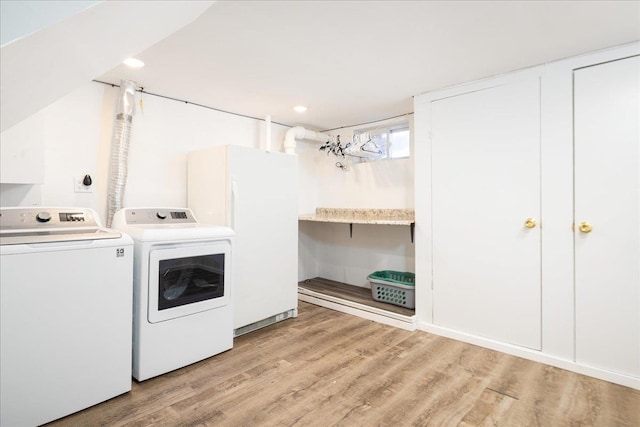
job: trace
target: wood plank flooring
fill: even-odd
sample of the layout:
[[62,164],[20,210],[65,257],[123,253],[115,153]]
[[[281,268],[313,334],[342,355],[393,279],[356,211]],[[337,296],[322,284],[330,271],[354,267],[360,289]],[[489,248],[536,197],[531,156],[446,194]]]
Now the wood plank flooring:
[[50,424],[56,426],[398,426],[640,426],[640,392],[556,368],[420,331],[410,332],[301,302],[298,317],[236,338],[233,350],[142,383],[134,382],[131,392]]
[[395,313],[407,316],[414,316],[415,310],[400,306],[374,300],[371,294],[371,289],[367,288],[349,285],[344,283],[318,277],[306,280],[303,282],[299,282],[299,286],[306,289],[357,303]]

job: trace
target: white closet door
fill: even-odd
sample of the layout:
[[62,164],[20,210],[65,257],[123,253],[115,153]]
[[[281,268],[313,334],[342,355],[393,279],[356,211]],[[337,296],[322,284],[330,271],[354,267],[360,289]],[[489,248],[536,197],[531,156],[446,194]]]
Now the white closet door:
[[[574,89],[575,223],[576,361],[591,366],[640,377],[640,157],[639,140],[640,58],[634,57],[577,70],[574,74]],[[589,223],[593,229],[589,232],[580,231],[580,223]]]
[[[540,83],[537,75],[526,79],[432,102],[433,307],[435,324],[469,333],[535,349],[541,349],[540,159]],[[532,229],[524,226],[528,217],[537,223]]]

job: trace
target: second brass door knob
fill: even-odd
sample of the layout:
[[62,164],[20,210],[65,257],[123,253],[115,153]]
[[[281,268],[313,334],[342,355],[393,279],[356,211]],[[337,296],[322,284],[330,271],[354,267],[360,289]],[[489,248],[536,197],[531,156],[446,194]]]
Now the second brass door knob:
[[524,223],[525,227],[531,229],[536,227],[536,220],[532,218],[527,218]]
[[581,222],[578,226],[579,231],[582,233],[589,233],[591,232],[593,228],[591,224],[587,222]]

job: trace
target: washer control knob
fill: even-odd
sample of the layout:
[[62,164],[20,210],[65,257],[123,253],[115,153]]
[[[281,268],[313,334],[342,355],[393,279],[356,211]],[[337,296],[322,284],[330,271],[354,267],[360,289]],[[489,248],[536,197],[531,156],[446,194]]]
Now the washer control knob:
[[43,222],[41,223],[47,222],[51,220],[51,215],[47,212],[43,212],[45,211],[41,212],[36,215],[36,220],[39,222]]
[[156,216],[160,219],[164,220],[165,219],[167,218],[167,213],[165,212],[157,212]]

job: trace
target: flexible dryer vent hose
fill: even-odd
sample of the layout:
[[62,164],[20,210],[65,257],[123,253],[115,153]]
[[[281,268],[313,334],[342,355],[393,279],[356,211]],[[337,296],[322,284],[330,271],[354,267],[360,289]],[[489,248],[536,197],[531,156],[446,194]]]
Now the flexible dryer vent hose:
[[117,113],[114,125],[111,149],[109,171],[109,180],[107,206],[108,212],[107,227],[111,227],[111,225],[115,212],[123,207],[123,202],[128,170],[128,155],[131,133],[133,116],[135,112],[135,82],[127,80],[121,81]]

